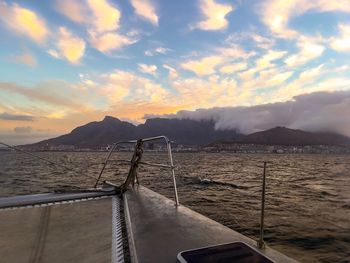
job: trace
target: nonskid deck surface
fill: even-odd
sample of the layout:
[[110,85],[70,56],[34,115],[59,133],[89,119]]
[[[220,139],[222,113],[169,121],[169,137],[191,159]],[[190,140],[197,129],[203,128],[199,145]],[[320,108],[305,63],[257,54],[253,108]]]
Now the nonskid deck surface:
[[119,198],[115,196],[108,196],[92,197],[87,194],[88,199],[82,199],[70,200],[31,206],[26,206],[13,209],[0,209],[0,261],[5,263],[10,262],[22,263],[47,262],[95,262],[123,262],[123,249],[121,237],[121,229],[119,209]]
[[[177,254],[181,251],[233,242],[244,242],[252,247],[256,247],[256,242],[245,236],[183,206],[176,207],[173,201],[146,188],[138,185],[134,190],[127,191],[124,195],[124,206],[129,239],[130,252],[132,261],[141,263],[146,262],[168,263],[177,262]],[[296,261],[270,248],[267,248],[259,251],[275,262],[291,263]]]

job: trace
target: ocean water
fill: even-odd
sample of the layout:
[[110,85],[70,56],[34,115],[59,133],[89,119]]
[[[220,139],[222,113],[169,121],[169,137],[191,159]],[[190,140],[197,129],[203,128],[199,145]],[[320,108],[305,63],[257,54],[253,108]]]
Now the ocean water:
[[[350,155],[280,155],[215,153],[175,153],[174,158],[180,203],[256,240],[259,234],[260,206],[263,166],[263,162],[267,161],[267,177],[265,223],[265,240],[268,245],[302,262],[350,262]],[[20,153],[10,152],[0,152],[0,196],[8,196],[52,191],[56,189],[84,188],[93,186],[95,180],[91,177],[97,176],[107,153],[82,152],[80,153],[46,152],[36,154],[71,168],[74,172],[41,161]],[[141,167],[139,177],[140,183],[168,197],[173,199],[173,189],[170,171],[163,168]],[[128,166],[112,161],[102,178],[119,184],[123,182],[128,172]],[[145,152],[144,161],[160,163],[167,163],[167,155]],[[116,153],[112,159],[130,159],[131,153]],[[208,178],[213,182],[205,183],[200,181]]]

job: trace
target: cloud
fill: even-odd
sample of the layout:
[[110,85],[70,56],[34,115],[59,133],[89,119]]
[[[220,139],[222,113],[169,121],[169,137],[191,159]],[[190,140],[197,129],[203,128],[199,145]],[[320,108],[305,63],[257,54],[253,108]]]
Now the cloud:
[[270,51],[269,51],[260,58],[256,60],[255,65],[256,63],[256,69],[258,70],[262,70],[268,68],[274,67],[275,65],[270,62],[283,58],[287,53],[286,51],[278,51],[272,50]]
[[251,33],[250,35],[249,33],[249,37],[256,43],[257,47],[264,49],[271,49],[275,44],[275,39],[271,38],[268,38],[255,33]]
[[176,69],[168,65],[164,64],[163,63],[163,68],[167,69],[169,72],[169,79],[172,80],[176,79],[178,77],[178,73],[177,73]]
[[246,63],[242,62],[243,63],[229,64],[228,64],[220,68],[220,72],[224,74],[233,74],[233,73],[247,69],[248,65]]
[[[73,21],[85,25],[89,37],[88,40],[91,46],[103,53],[108,53],[139,41],[136,38],[138,34],[136,31],[132,31],[124,35],[119,32],[120,26],[121,12],[116,6],[112,5],[110,1],[104,0],[86,0],[87,4],[86,6],[84,2],[63,0],[64,1],[58,1],[56,6],[58,11],[66,16]],[[50,50],[50,54],[55,57],[58,55]]]
[[95,32],[91,31],[93,32],[90,32],[90,42],[95,48],[101,52],[106,53],[107,53],[113,50],[119,49],[127,45],[130,45],[138,41],[136,39],[132,39],[126,36],[120,34],[116,32],[111,32],[99,34]]
[[25,127],[16,127],[14,128],[14,132],[18,134],[24,134],[31,133],[33,129],[31,128],[33,127],[27,126]]
[[87,17],[88,11],[86,5],[82,4],[82,2],[81,1],[71,0],[57,0],[56,3],[56,7],[57,11],[66,16],[71,20],[78,23],[86,23],[87,21]]
[[157,67],[158,66],[154,65],[138,64],[138,67],[141,72],[155,76],[156,76],[157,72]]
[[171,49],[162,47],[158,47],[152,50],[146,50],[145,53],[146,56],[153,56],[157,54],[163,54],[163,55],[169,52],[170,50],[171,52]]
[[47,52],[51,55],[55,57],[63,57],[69,61],[70,63],[75,64],[79,63],[79,62],[85,51],[85,42],[81,38],[74,36],[73,35],[69,30],[64,27],[60,27],[59,30],[57,43],[57,47],[59,52],[57,52],[50,50]]
[[304,64],[322,55],[325,49],[324,45],[319,44],[317,40],[310,38],[304,37],[300,37],[299,41],[298,41],[297,45],[299,48],[299,53],[289,56],[285,61],[286,65],[290,67],[296,67]]
[[[160,85],[154,82],[147,78],[139,76],[135,74],[129,72],[118,70],[116,70],[110,73],[104,74],[99,80],[95,80],[98,84],[97,90],[99,95],[106,96],[107,101],[109,106],[114,107],[118,104],[122,109],[122,105],[130,103],[146,103],[154,105],[158,103],[162,104],[169,95],[169,92]],[[129,113],[125,110],[123,117],[128,117],[125,115]],[[151,75],[154,69],[152,66],[150,72]],[[146,68],[151,67],[145,64]],[[141,115],[140,110],[138,110],[139,115]]]
[[156,13],[155,8],[149,0],[131,0],[131,3],[134,9],[135,9],[135,13],[151,23],[156,26],[158,25],[158,21],[159,19]]
[[340,34],[339,38],[333,37],[330,40],[330,44],[331,48],[339,52],[350,52],[350,24],[348,24],[340,23],[338,26]]
[[47,29],[45,21],[41,18],[33,11],[22,7],[16,4],[11,5],[11,6],[0,0],[0,18],[8,28],[12,30],[18,34],[24,35],[30,38],[35,42],[40,44],[44,43],[50,31]]
[[212,56],[205,57],[198,60],[191,60],[181,64],[182,68],[193,72],[197,75],[200,76],[204,76],[209,75],[215,73],[215,67],[222,63],[224,59],[220,56],[214,55]]
[[1,113],[0,114],[0,118],[1,120],[18,121],[34,121],[35,118],[33,116],[27,115],[16,114],[12,114],[5,112]]
[[50,138],[58,136],[60,134],[50,132],[48,131],[42,131],[38,129],[35,129],[31,127],[16,127],[10,130],[8,129],[4,129],[0,128],[0,137],[2,141],[11,145],[22,145],[40,141]]
[[284,102],[273,103],[247,107],[229,107],[205,109],[200,109],[193,111],[179,111],[178,113],[169,115],[161,115],[161,117],[200,120],[214,120],[216,129],[229,130],[237,130],[243,133],[251,133],[279,126],[283,126],[311,131],[330,131],[339,133],[350,136],[350,115],[346,113],[350,107],[350,91],[336,91],[334,92],[318,92],[296,96],[291,100]]
[[17,63],[23,64],[32,67],[36,67],[37,65],[37,61],[35,57],[30,53],[29,52],[25,52],[22,54],[14,57],[14,61]]
[[[245,51],[240,45],[229,43],[229,44],[223,47],[216,48],[216,53],[223,57],[227,58],[236,59],[244,59],[246,60],[251,57],[256,55],[256,52],[254,51]],[[228,42],[230,42],[233,40],[231,39],[230,38]]]
[[108,52],[112,50],[119,49],[127,45],[129,45],[134,43],[138,40],[133,40],[125,36],[113,32],[105,33],[101,35],[99,35],[91,31],[90,35],[90,39],[91,43],[95,48],[104,53]]
[[228,26],[228,22],[226,18],[226,17],[229,13],[233,11],[233,6],[226,4],[221,4],[217,3],[213,0],[201,0],[200,3],[200,8],[202,12],[206,19],[198,23],[194,28],[198,28],[202,30],[220,30],[224,29]]
[[60,55],[56,50],[52,49],[48,49],[50,50],[47,50],[47,53],[51,56],[57,59],[61,58],[60,57]]
[[66,83],[62,81],[57,82],[51,81],[53,82],[43,83],[33,88],[31,88],[15,84],[10,83],[0,82],[0,91],[3,91],[17,95],[21,95],[31,101],[42,102],[42,103],[62,107],[62,106],[74,109],[82,109],[80,102],[76,101],[79,97],[79,93],[70,87]]
[[319,66],[312,68],[307,69],[302,72],[297,80],[299,82],[300,86],[309,82],[310,81],[314,81],[320,76],[324,73],[324,64],[320,64]]
[[280,37],[290,39],[298,38],[300,34],[296,30],[289,28],[289,22],[292,17],[299,16],[309,11],[318,12],[350,12],[350,6],[348,0],[329,1],[323,0],[315,0],[311,1],[307,0],[296,0],[292,1],[278,0],[269,0],[264,2],[256,9],[262,17],[263,21],[273,33]]
[[121,15],[120,11],[114,6],[110,4],[107,0],[87,0],[88,5],[93,14],[94,19],[93,22],[96,31],[101,32],[103,32],[115,30],[119,28],[119,24]]

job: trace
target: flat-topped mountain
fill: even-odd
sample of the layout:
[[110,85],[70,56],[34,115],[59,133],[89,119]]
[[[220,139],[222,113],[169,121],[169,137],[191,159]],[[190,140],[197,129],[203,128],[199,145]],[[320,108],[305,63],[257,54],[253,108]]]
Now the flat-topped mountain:
[[232,130],[216,130],[214,122],[210,121],[197,121],[186,119],[166,119],[160,118],[148,119],[144,124],[136,125],[118,119],[107,115],[102,121],[91,122],[85,125],[76,128],[68,134],[46,140],[30,145],[35,147],[48,146],[70,145],[81,148],[95,148],[108,145],[118,141],[129,140],[164,135],[176,143],[186,145],[208,145],[237,143],[248,144],[279,145],[291,146],[316,145],[345,145],[350,146],[350,138],[338,134],[323,132],[309,132],[282,127],[278,127],[246,135],[240,134]]
[[54,146],[63,145],[71,145],[83,148],[85,147],[90,148],[111,144],[118,141],[127,140],[164,135],[178,144],[191,145],[204,145],[217,140],[233,140],[239,136],[235,131],[224,131],[216,130],[213,122],[209,121],[195,121],[186,119],[182,120],[178,119],[164,119],[160,118],[148,119],[144,124],[136,125],[118,119],[107,115],[102,121],[97,121],[75,128],[71,133],[54,138],[42,141],[31,145],[32,146],[39,146],[50,145]]

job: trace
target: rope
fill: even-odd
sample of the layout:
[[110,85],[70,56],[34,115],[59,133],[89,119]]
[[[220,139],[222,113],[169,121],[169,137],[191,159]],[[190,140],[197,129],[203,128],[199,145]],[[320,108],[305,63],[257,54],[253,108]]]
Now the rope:
[[[82,176],[81,172],[79,172],[76,170],[70,167],[68,167],[64,165],[54,162],[48,159],[44,158],[40,156],[29,152],[14,146],[1,142],[0,143],[0,144],[5,146],[9,148],[19,152],[24,153],[33,157],[57,166],[73,172],[80,176]],[[96,177],[86,174],[86,176],[95,180],[96,180]]]
[[133,186],[134,186],[135,181],[138,185],[139,184],[138,177],[138,170],[139,164],[142,158],[143,152],[143,142],[142,140],[138,140],[135,146],[133,157],[132,157],[130,169],[126,180],[125,181],[123,185],[122,183],[122,192],[125,192],[130,184]]

